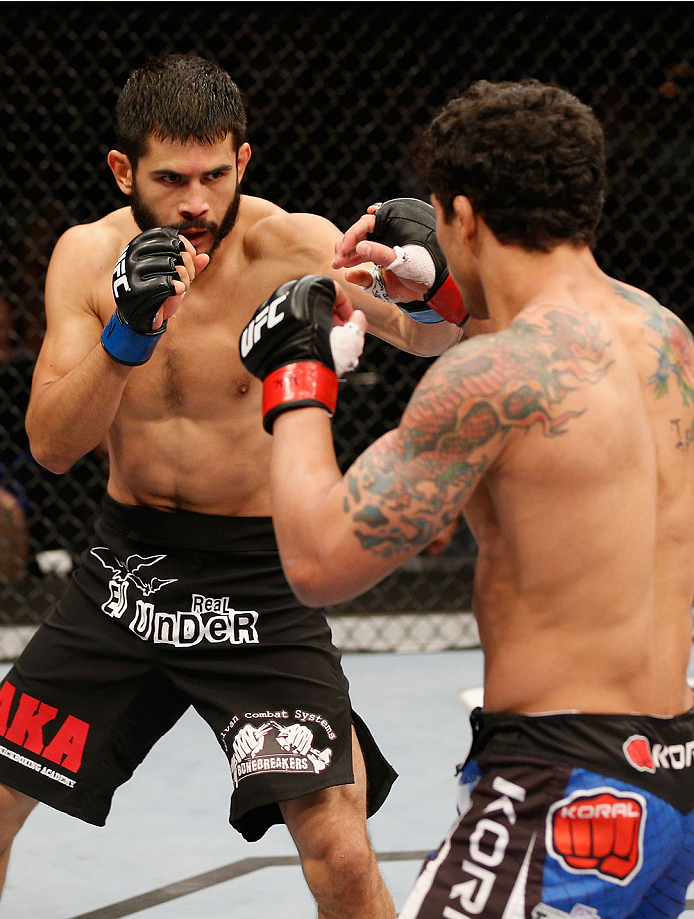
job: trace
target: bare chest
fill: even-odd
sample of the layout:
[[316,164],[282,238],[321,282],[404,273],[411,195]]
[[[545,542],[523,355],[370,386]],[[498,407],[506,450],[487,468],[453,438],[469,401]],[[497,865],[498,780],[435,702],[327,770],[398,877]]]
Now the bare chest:
[[[261,384],[242,365],[239,350],[239,341],[244,328],[260,304],[271,295],[278,285],[292,276],[292,270],[280,256],[275,259],[247,259],[241,246],[230,240],[214,257],[210,264],[193,283],[176,312],[170,319],[151,359],[132,373],[121,403],[120,417],[163,418],[181,416],[194,420],[227,419],[235,420],[239,413],[250,412],[259,415]],[[107,323],[113,311],[110,270],[100,278],[96,300],[103,325]]]
[[121,403],[121,414],[160,418],[182,416],[195,420],[231,417],[246,410],[256,411],[261,384],[243,367],[239,352],[239,337],[253,310],[250,303],[229,298],[202,296],[191,289],[175,315],[171,317],[152,357],[147,363],[132,372]]

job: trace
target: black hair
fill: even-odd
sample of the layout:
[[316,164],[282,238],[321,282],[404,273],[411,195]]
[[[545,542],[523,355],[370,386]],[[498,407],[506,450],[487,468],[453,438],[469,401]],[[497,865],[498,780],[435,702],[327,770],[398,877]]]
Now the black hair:
[[120,150],[127,155],[134,169],[138,160],[146,151],[148,139],[171,140],[183,143],[193,141],[211,145],[231,133],[237,151],[246,140],[247,125],[246,114],[242,93],[227,72],[215,64],[200,57],[179,54],[155,58],[131,74],[119,96],[116,107],[116,121],[117,143]]
[[604,203],[606,182],[603,132],[592,110],[567,91],[529,79],[517,83],[480,81],[472,85],[462,96],[449,102],[433,120],[424,137],[416,158],[420,170],[437,198],[448,220],[453,214],[453,198],[464,194],[502,243],[517,244],[529,250],[549,251],[561,241],[593,246]]

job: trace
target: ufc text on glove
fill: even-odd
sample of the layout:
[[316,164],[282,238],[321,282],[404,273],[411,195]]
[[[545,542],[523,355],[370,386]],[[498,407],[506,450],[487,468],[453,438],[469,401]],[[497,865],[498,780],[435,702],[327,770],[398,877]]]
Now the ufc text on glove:
[[174,228],[163,227],[148,230],[135,237],[122,252],[113,273],[112,285],[116,308],[101,336],[102,345],[111,358],[124,365],[137,366],[149,360],[161,335],[166,331],[166,322],[153,331],[152,324],[163,302],[176,293],[173,280],[178,274],[175,267],[183,264],[182,252],[183,244]]
[[258,309],[242,333],[240,341],[240,353],[243,364],[249,372],[263,381],[262,413],[265,430],[271,433],[275,418],[284,411],[310,406],[325,408],[331,416],[337,404],[338,381],[330,345],[335,288],[334,282],[329,278],[316,275],[308,275],[296,280],[283,283]]

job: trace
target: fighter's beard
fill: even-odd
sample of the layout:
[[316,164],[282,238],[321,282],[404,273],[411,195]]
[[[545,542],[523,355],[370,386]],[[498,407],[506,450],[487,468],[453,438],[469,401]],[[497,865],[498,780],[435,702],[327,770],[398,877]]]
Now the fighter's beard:
[[[194,229],[206,229],[212,234],[213,242],[209,252],[210,259],[223,240],[233,228],[238,218],[241,196],[239,184],[237,183],[234,196],[220,224],[202,219],[183,221],[177,224],[169,224],[179,232]],[[135,181],[133,181],[130,204],[134,220],[142,231],[162,226],[155,213],[144,201],[140,195]]]

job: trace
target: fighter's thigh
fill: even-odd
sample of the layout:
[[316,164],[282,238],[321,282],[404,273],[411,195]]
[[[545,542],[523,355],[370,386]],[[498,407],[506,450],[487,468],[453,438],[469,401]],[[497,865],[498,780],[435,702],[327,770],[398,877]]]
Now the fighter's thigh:
[[401,919],[436,919],[471,915],[489,917],[508,915],[521,904],[538,904],[541,898],[545,819],[552,801],[558,799],[567,777],[557,774],[553,765],[506,761],[488,764],[481,773],[475,762],[468,763],[462,777],[459,801],[459,816],[439,848],[424,864],[401,913]]
[[461,789],[461,814],[437,852],[425,864],[401,914],[401,919],[455,919],[462,914],[493,918],[519,908],[536,919],[552,915],[569,915],[577,907],[588,915],[621,919],[631,915],[660,869],[651,858],[645,867],[644,852],[665,836],[663,803],[620,781],[569,766],[537,761],[526,763],[511,760],[487,762],[481,775],[474,762],[465,768],[470,782]]
[[98,824],[103,822],[112,790],[126,780],[154,742],[175,722],[187,705],[159,676],[146,656],[128,651],[128,646],[143,644],[133,637],[122,636],[115,626],[108,623],[100,631],[69,627],[65,617],[57,623],[44,623],[0,685],[0,781],[29,796]]

